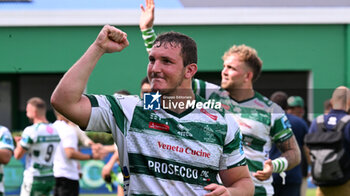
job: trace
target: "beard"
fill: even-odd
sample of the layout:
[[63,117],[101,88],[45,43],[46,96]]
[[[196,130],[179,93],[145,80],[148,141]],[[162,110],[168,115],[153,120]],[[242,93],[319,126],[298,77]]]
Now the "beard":
[[169,89],[169,85],[168,88],[164,88],[160,89],[158,88],[154,88],[154,83],[153,85],[152,79],[155,79],[160,78],[166,81],[167,81],[166,78],[158,76],[156,73],[151,73],[151,80],[150,82],[151,86],[151,90],[152,92],[156,92],[158,91],[163,95],[170,95],[177,91],[179,86],[183,83],[184,79],[184,77],[185,69],[183,69],[181,73],[180,78],[176,81],[175,85],[172,85]]

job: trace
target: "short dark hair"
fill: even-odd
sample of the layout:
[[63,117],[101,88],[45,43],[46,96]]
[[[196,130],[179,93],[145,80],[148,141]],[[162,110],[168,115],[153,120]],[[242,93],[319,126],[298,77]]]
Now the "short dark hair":
[[160,34],[156,39],[153,47],[162,47],[160,46],[166,47],[166,44],[170,44],[171,47],[175,47],[179,45],[181,46],[181,55],[183,59],[183,65],[186,66],[193,63],[197,64],[198,59],[197,54],[197,46],[194,40],[188,36],[177,32],[168,32]]
[[146,83],[149,84],[149,81],[147,76],[145,77],[141,80],[141,84],[140,87],[142,87],[142,85]]
[[46,104],[44,100],[38,97],[34,97],[30,98],[27,102],[27,104],[30,104],[36,108],[42,110],[46,110]]
[[283,110],[286,110],[288,106],[287,99],[288,99],[288,95],[285,92],[281,91],[277,91],[271,95],[270,100],[274,102],[280,106]]
[[46,102],[42,99],[38,97],[34,97],[30,98],[27,102],[27,104],[29,104],[36,108],[39,114],[42,115],[46,115],[46,108],[47,110]]

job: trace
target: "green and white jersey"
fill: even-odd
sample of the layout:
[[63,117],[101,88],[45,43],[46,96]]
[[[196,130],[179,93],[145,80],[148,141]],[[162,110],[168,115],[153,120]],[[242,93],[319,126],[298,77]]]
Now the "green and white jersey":
[[[203,195],[208,192],[202,188],[211,183],[218,183],[218,170],[223,170],[247,164],[242,149],[239,129],[232,116],[212,109],[188,109],[180,115],[165,109],[155,110],[143,110],[143,101],[136,96],[127,96],[117,95],[113,96],[93,95],[87,95],[92,105],[92,110],[87,130],[111,132],[117,145],[124,179],[124,186],[126,195]],[[196,101],[205,102],[198,95]]]
[[24,175],[23,180],[27,182],[31,182],[35,179],[53,178],[53,161],[56,149],[59,144],[60,140],[57,130],[53,127],[51,123],[38,123],[32,125],[25,128],[22,134],[22,138],[20,144],[23,148],[27,150],[26,161]]
[[217,85],[196,79],[193,82],[193,89],[195,89],[195,93],[198,94],[207,99],[214,99],[221,102],[224,108],[234,114],[235,119],[239,125],[243,137],[242,142],[248,165],[251,175],[256,186],[255,195],[273,195],[272,177],[265,181],[261,181],[255,178],[252,174],[259,170],[263,170],[264,161],[268,159],[272,144],[282,142],[293,136],[293,133],[291,129],[290,124],[282,108],[257,92],[255,92],[255,96],[250,99],[238,102],[229,97],[228,92],[222,89]]
[[[5,127],[0,125],[0,149],[7,149],[13,152],[14,150],[14,145],[12,136],[9,130]],[[0,164],[0,193],[4,193],[4,168],[3,164]]]

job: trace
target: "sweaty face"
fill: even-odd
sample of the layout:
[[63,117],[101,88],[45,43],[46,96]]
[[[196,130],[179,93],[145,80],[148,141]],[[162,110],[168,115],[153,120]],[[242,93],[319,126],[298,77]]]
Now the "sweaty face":
[[181,46],[170,46],[170,44],[164,43],[159,47],[153,47],[149,55],[149,62],[147,71],[152,91],[154,92],[159,91],[163,94],[170,94],[177,90],[182,83],[184,79],[185,68],[183,64],[183,59],[180,54],[181,50]]
[[34,118],[36,113],[36,109],[33,105],[29,104],[27,104],[26,109],[26,115],[30,121],[33,121]]
[[224,60],[224,62],[223,69],[221,73],[222,78],[221,83],[221,87],[226,90],[241,89],[243,88],[243,85],[246,81],[248,70],[247,66],[241,61],[239,59],[237,55],[232,55],[228,57]]

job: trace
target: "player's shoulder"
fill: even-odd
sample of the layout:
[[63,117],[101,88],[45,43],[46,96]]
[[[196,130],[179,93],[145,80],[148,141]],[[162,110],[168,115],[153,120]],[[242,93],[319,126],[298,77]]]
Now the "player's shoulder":
[[109,105],[120,104],[118,103],[124,104],[128,104],[134,102],[139,102],[140,100],[139,96],[135,95],[124,95],[116,93],[112,95],[105,95],[89,94],[85,94],[86,97],[90,100],[92,107],[100,107],[106,104]]
[[[5,140],[5,141],[9,139],[11,139],[12,142],[12,137],[12,136],[10,131],[7,127],[3,126],[0,125],[0,138],[6,139]],[[7,142],[10,143],[11,143],[11,142]]]
[[33,124],[31,125],[30,125],[24,128],[23,132],[21,133],[30,133],[35,132],[36,128],[37,125]]
[[74,128],[67,123],[67,122],[60,120],[56,120],[53,124],[52,122],[52,127],[60,134],[67,134],[74,133]]
[[215,121],[216,121],[221,124],[222,123],[226,123],[227,125],[226,118],[226,112],[224,108],[222,106],[221,102],[217,101],[213,99],[204,99],[204,98],[200,96],[196,96],[196,102],[200,102],[203,104],[203,108],[199,108],[199,115],[204,115],[208,116]]
[[10,132],[8,128],[4,126],[0,125],[0,135],[4,134],[2,133]]
[[209,82],[199,79],[193,79],[192,82],[192,88],[195,93],[198,94],[203,97],[206,98],[210,97],[213,93],[220,93],[221,90],[223,90],[219,85]]
[[256,91],[255,92],[255,101],[259,101],[259,103],[264,105],[266,107],[273,107],[274,103],[275,102],[273,102],[263,95]]

